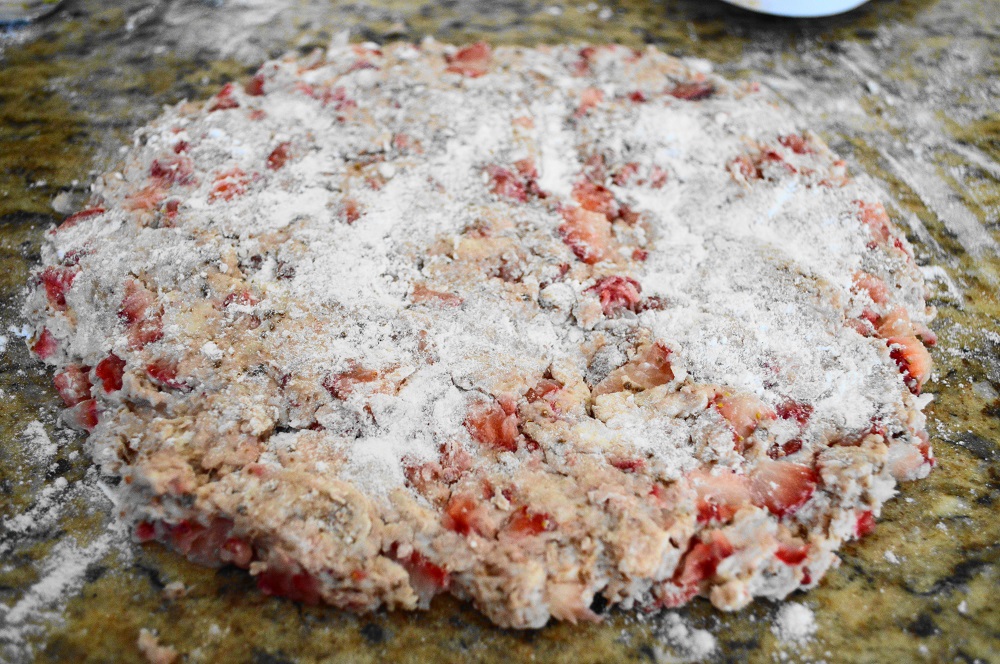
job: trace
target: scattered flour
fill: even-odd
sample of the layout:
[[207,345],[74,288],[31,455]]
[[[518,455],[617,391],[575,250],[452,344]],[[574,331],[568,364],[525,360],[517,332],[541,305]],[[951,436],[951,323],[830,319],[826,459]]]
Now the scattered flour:
[[778,610],[775,622],[772,626],[772,631],[782,643],[796,645],[804,645],[815,635],[817,628],[813,611],[803,604],[795,602],[786,602]]
[[[668,644],[682,656],[681,661],[693,662],[705,660],[716,650],[717,644],[715,637],[707,630],[694,628],[687,624],[681,616],[673,612],[669,612],[664,615],[662,624],[654,628],[654,633]],[[663,661],[678,661],[663,657],[661,652],[659,659]]]

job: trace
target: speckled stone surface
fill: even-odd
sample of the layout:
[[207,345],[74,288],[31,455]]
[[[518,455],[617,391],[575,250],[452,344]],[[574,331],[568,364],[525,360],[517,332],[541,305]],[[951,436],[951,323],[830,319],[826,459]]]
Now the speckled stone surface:
[[[878,0],[842,17],[809,21],[770,19],[707,0],[628,0],[550,4],[522,0],[321,2],[317,0],[69,1],[39,24],[0,37],[0,333],[8,338],[0,362],[0,606],[0,661],[142,661],[136,643],[140,628],[153,630],[186,661],[203,662],[684,661],[663,615],[638,618],[612,612],[602,625],[553,625],[537,632],[499,631],[466,605],[441,597],[428,613],[358,616],[263,597],[241,571],[201,569],[154,545],[135,546],[113,528],[115,510],[81,452],[81,441],[56,426],[58,405],[49,374],[31,360],[16,333],[20,292],[46,228],[82,201],[92,175],[113,166],[120,146],[165,103],[205,96],[224,81],[247,75],[263,58],[322,45],[341,29],[367,40],[435,38],[457,42],[485,39],[493,43],[587,42],[654,43],[671,53],[707,58],[726,75],[762,81],[795,107],[856,170],[865,170],[883,183],[927,273],[939,313],[930,423],[939,465],[927,480],[906,486],[884,512],[875,533],[843,550],[843,563],[816,590],[789,598],[813,609],[819,632],[803,646],[781,642],[771,630],[778,606],[760,602],[736,614],[722,614],[700,599],[680,612],[685,625],[708,629],[719,642],[710,661],[943,662],[1000,662],[1000,264],[1000,12],[995,0]],[[33,421],[39,421],[58,448],[40,450]],[[186,597],[170,600],[161,591],[171,581],[186,585]]]

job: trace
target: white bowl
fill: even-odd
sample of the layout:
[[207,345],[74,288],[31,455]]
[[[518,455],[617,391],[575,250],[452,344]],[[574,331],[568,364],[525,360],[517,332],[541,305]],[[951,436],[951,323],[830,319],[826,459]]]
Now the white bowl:
[[869,0],[722,0],[732,5],[756,12],[774,15],[792,17],[818,17],[829,16],[846,12],[863,4]]

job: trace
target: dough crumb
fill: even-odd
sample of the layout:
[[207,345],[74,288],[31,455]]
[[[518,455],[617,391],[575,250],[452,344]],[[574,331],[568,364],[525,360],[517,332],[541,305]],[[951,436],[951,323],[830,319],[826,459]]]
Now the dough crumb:
[[169,646],[159,645],[158,638],[153,632],[145,628],[141,628],[137,642],[137,646],[150,664],[174,664],[178,658],[178,653],[173,647]]
[[183,583],[178,581],[170,582],[162,589],[162,596],[168,600],[174,600],[182,598],[186,596],[188,592],[188,588]]

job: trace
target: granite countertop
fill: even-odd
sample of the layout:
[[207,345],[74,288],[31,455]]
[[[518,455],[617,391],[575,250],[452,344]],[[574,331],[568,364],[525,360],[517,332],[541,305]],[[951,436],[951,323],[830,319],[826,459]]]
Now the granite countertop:
[[[526,0],[361,0],[341,4],[325,0],[68,0],[42,21],[0,35],[0,394],[0,661],[142,661],[136,642],[140,629],[148,628],[189,662],[553,661],[558,662],[681,661],[694,656],[689,630],[706,629],[717,641],[709,661],[1000,662],[1000,349],[1000,14],[994,0],[876,0],[844,16],[808,21],[766,18],[709,0],[570,0],[553,5]],[[342,29],[365,40],[422,39],[507,44],[614,41],[632,46],[653,43],[670,53],[709,59],[724,75],[761,81],[787,100],[853,167],[875,176],[895,204],[891,212],[914,243],[938,309],[934,402],[927,411],[938,464],[928,479],[907,486],[888,504],[874,533],[842,549],[843,564],[812,591],[789,598],[810,608],[819,630],[800,644],[773,630],[780,605],[761,601],[738,613],[722,614],[700,599],[677,613],[638,617],[612,611],[602,625],[557,624],[535,632],[499,631],[468,606],[440,597],[428,613],[356,616],[262,596],[240,570],[199,568],[155,545],[135,546],[115,523],[110,480],[90,470],[79,438],[57,426],[58,401],[47,373],[30,359],[17,330],[20,293],[47,227],[81,204],[93,175],[113,166],[120,147],[166,103],[204,97],[223,82],[247,75],[264,58],[321,46]],[[173,581],[184,584],[187,596],[171,599],[162,590]]]

